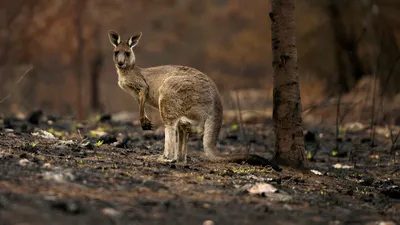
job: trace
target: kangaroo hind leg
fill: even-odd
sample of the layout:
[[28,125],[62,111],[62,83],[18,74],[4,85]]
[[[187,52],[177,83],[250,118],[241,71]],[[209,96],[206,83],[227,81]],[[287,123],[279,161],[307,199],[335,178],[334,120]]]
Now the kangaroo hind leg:
[[178,148],[177,137],[177,131],[176,126],[166,125],[165,128],[165,137],[164,152],[161,158],[162,161],[172,162],[176,161],[176,157]]
[[178,146],[177,157],[177,161],[186,163],[187,161],[187,153],[189,134],[190,129],[189,125],[183,123],[179,123],[178,126]]

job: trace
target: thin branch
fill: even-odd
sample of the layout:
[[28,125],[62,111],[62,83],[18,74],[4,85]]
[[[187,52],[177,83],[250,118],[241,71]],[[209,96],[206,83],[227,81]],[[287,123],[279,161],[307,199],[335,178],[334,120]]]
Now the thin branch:
[[7,99],[11,97],[12,93],[15,89],[15,85],[16,87],[18,83],[19,84],[25,76],[26,75],[33,69],[33,65],[31,63],[30,66],[19,79],[18,79],[13,88],[8,94],[8,95],[3,98],[0,102],[0,104],[7,100]]
[[379,53],[377,59],[377,63],[376,70],[374,74],[374,85],[372,95],[372,105],[371,114],[372,112],[371,119],[371,132],[370,136],[371,140],[371,146],[370,144],[371,152],[373,148],[375,143],[376,127],[375,129],[376,120],[375,115],[376,97],[376,85],[378,77],[378,73],[380,65],[380,60],[383,50],[382,52],[383,44],[383,33],[381,36]]
[[240,128],[242,135],[243,140],[247,148],[247,153],[249,153],[250,149],[250,142],[249,144],[248,139],[244,128],[244,124],[242,118],[242,112],[241,110],[239,98],[238,92],[237,90],[235,91],[236,95],[236,106],[238,111],[238,115]]
[[395,149],[396,143],[398,139],[400,136],[400,129],[397,133],[396,137],[394,137],[393,131],[389,125],[390,136],[391,142],[391,146],[389,154],[393,157],[393,162],[397,161],[396,160]]
[[3,98],[0,102],[0,105],[2,103],[6,100],[11,97],[11,91],[8,95]]
[[340,127],[339,129],[340,123],[339,124],[340,114],[340,108],[341,102],[342,92],[340,92],[339,95],[337,103],[336,121],[336,151],[339,152],[339,140],[338,142],[339,137]]

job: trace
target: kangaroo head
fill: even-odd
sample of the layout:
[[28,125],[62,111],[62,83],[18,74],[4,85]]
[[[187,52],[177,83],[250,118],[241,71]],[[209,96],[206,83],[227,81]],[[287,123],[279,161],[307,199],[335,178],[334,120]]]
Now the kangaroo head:
[[108,35],[111,43],[114,47],[114,53],[113,60],[116,66],[121,69],[127,68],[131,67],[135,65],[135,56],[133,50],[133,49],[139,42],[140,37],[141,39],[142,33],[143,32],[139,32],[139,33],[132,36],[125,41],[121,41],[121,38],[119,34],[114,31],[110,30]]

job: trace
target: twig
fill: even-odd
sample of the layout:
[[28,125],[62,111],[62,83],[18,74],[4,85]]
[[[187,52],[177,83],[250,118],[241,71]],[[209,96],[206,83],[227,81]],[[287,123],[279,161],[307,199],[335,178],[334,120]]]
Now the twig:
[[243,140],[244,141],[247,148],[246,150],[248,154],[250,150],[250,143],[248,141],[246,133],[244,128],[244,124],[242,118],[242,113],[240,105],[239,97],[238,92],[239,91],[235,90],[236,96],[236,106],[238,111],[238,115],[240,128],[242,134]]
[[0,105],[2,103],[6,100],[11,97],[11,91],[8,95],[3,98],[0,102]]
[[[385,82],[383,86],[383,90],[381,91],[380,100],[379,107],[378,105],[377,117],[379,117],[380,112],[383,111],[384,99],[387,89],[388,91],[388,86],[394,71],[397,65],[400,61],[400,56],[398,56],[396,60],[392,66],[387,77],[386,78]],[[390,125],[389,128],[390,130]]]
[[376,132],[375,125],[376,121],[375,114],[376,96],[376,85],[378,77],[378,73],[380,65],[380,59],[382,54],[383,38],[383,33],[382,35],[380,45],[379,53],[377,59],[377,63],[376,70],[374,74],[374,85],[372,95],[372,105],[371,114],[372,112],[371,119],[371,132],[370,137],[371,141],[370,148],[370,154],[372,154],[374,145],[375,145],[375,136]]
[[341,102],[342,92],[340,92],[339,95],[337,103],[336,121],[336,151],[339,152],[339,140],[338,142],[339,136],[339,132],[340,120],[339,122],[340,116],[340,108]]
[[345,118],[351,110],[359,104],[363,102],[363,100],[361,100],[357,102],[352,102],[344,111],[339,121],[341,121],[338,123],[342,124]]
[[396,160],[396,155],[394,153],[396,143],[400,135],[400,129],[397,133],[396,137],[394,137],[393,131],[389,125],[389,130],[390,134],[391,142],[390,154],[393,158],[394,163]]
[[0,99],[0,104],[7,100],[7,99],[11,97],[12,92],[15,90],[15,86],[20,83],[25,76],[26,75],[33,69],[33,65],[31,63],[30,66],[24,73],[17,81],[15,84],[13,89],[1,100]]

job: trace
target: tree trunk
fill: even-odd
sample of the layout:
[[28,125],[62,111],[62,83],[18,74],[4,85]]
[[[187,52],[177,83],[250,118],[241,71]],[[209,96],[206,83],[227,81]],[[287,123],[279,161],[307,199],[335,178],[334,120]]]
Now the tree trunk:
[[272,11],[270,14],[272,25],[272,40],[273,62],[274,73],[273,80],[274,89],[273,90],[273,115],[274,127],[276,138],[274,160],[280,164],[298,168],[303,167],[305,159],[304,144],[302,124],[302,109],[300,93],[296,43],[295,32],[295,0],[271,0],[271,7]]
[[75,24],[76,28],[77,48],[76,55],[76,59],[75,63],[77,88],[76,92],[77,92],[75,105],[76,109],[76,116],[78,120],[80,120],[84,119],[83,98],[82,94],[83,90],[83,67],[84,51],[83,46],[84,48],[83,31],[83,23],[82,25],[84,7],[85,7],[86,0],[81,1],[77,0],[76,3],[76,7],[77,11]]
[[99,90],[99,77],[101,68],[103,61],[102,56],[100,51],[95,57],[92,62],[91,65],[91,76],[90,80],[91,84],[91,107],[93,112],[101,112],[102,110],[100,105]]
[[[336,90],[340,93],[344,92],[344,93],[348,92],[353,88],[356,83],[364,74],[361,61],[357,53],[358,46],[360,37],[357,37],[354,28],[352,24],[346,25],[343,21],[340,8],[335,0],[330,0],[328,7],[328,11],[330,18],[330,25],[331,25],[335,40],[335,58],[337,65],[338,78],[337,76],[338,86],[339,90]],[[350,32],[346,32],[345,26],[350,26]]]

